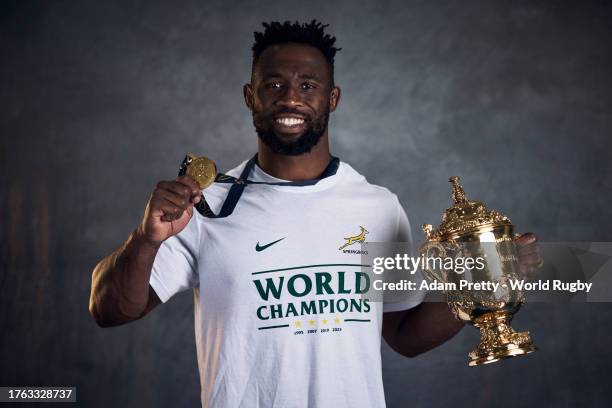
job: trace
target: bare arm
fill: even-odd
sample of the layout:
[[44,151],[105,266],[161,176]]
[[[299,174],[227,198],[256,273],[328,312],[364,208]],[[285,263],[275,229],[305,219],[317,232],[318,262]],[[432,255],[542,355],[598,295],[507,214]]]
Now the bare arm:
[[130,236],[127,241],[97,264],[92,275],[92,284],[89,308],[91,314],[97,323],[102,327],[108,327],[123,324],[141,318],[161,302],[159,298],[149,285],[149,280],[154,259],[159,246],[149,242],[136,230]]
[[163,241],[184,229],[193,215],[193,204],[200,201],[200,190],[197,184],[187,176],[182,176],[173,181],[163,181],[158,183],[148,202],[142,222],[123,244],[97,264],[92,273],[92,283],[89,304],[89,311],[100,327],[110,327],[130,322],[142,318],[161,302],[158,296],[149,285],[151,271],[157,252]]
[[412,357],[430,350],[447,341],[459,332],[463,328],[464,323],[456,319],[449,308],[446,302],[433,302],[426,298],[426,301],[411,309],[397,312],[388,312],[383,314],[383,323],[382,334],[389,346],[397,352],[407,357]]

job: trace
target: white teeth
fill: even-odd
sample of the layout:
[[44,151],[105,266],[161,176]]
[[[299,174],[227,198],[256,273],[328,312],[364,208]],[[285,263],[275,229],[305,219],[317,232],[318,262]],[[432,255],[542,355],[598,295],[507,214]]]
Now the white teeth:
[[304,120],[300,118],[279,118],[275,120],[277,121],[275,122],[282,124],[286,126],[293,126],[304,123]]

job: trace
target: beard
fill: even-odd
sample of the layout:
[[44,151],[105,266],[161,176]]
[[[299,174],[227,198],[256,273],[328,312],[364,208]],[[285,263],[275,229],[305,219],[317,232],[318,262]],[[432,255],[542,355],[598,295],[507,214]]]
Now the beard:
[[316,118],[306,117],[304,121],[305,126],[305,130],[297,139],[289,141],[285,140],[277,135],[273,129],[275,115],[283,113],[291,114],[291,113],[303,115],[302,113],[294,110],[287,110],[280,112],[276,112],[272,115],[265,115],[258,113],[253,113],[253,122],[257,135],[262,142],[276,154],[295,156],[301,155],[310,152],[313,147],[316,146],[327,128],[329,117],[329,107],[326,108],[322,115]]

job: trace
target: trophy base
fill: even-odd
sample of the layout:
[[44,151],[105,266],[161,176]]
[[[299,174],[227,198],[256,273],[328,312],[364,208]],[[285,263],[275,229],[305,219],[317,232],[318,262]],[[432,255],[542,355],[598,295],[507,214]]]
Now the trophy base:
[[537,350],[533,344],[530,337],[529,332],[516,333],[509,324],[510,316],[507,312],[497,311],[484,314],[474,319],[474,325],[480,329],[481,335],[481,341],[477,347],[469,353],[469,357],[468,366],[477,366],[492,363],[503,359],[527,354]]

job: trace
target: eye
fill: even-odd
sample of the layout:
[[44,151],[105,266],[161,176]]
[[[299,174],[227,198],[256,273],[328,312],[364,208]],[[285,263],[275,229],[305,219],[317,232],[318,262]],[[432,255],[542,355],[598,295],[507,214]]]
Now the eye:
[[266,84],[266,88],[273,89],[279,89],[281,86],[282,85],[278,82],[271,82]]
[[302,89],[314,89],[315,87],[315,85],[309,82],[306,82],[302,84]]

